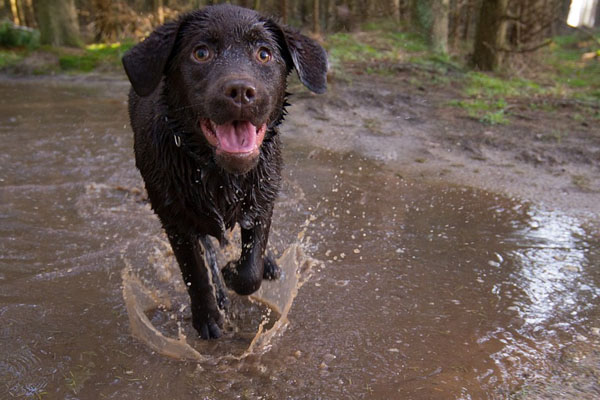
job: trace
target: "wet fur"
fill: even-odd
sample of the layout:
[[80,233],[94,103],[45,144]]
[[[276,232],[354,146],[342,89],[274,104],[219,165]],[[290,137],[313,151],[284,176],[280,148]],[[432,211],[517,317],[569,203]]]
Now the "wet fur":
[[[258,289],[263,278],[276,278],[280,271],[271,257],[265,256],[274,202],[280,189],[282,161],[277,127],[285,114],[286,96],[285,85],[287,76],[292,69],[296,69],[302,82],[310,89],[320,93],[325,91],[327,63],[324,50],[315,42],[250,10],[227,5],[209,7],[184,15],[176,21],[160,26],[143,42],[134,47],[124,56],[123,63],[132,85],[129,98],[129,111],[134,137],[136,164],[144,180],[150,201],[166,232],[188,288],[191,301],[193,324],[203,338],[220,337],[223,320],[220,310],[226,305],[227,300],[209,235],[224,243],[226,231],[239,224],[242,232],[242,254],[239,260],[230,262],[223,270],[224,282],[239,294],[246,295]],[[268,118],[267,131],[257,159],[239,168],[245,173],[230,173],[221,163],[238,163],[237,159],[221,161],[215,155],[215,151],[198,131],[198,117],[228,118],[220,115],[219,96],[209,82],[234,76],[238,73],[249,75],[268,96],[244,112],[251,119]],[[274,62],[267,67],[258,67],[250,60],[244,58],[242,48],[230,59],[224,56],[215,66],[197,66],[190,64],[189,55],[198,39],[209,32],[216,42],[230,36],[253,40],[252,26],[257,27],[255,35],[275,50]]]

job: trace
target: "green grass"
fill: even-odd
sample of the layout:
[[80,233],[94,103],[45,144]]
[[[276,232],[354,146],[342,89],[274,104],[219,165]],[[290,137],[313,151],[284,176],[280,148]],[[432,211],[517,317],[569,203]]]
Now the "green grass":
[[19,63],[25,56],[27,52],[16,50],[0,50],[0,70],[9,68]]
[[600,32],[591,37],[576,33],[569,35],[553,37],[553,43],[545,52],[545,62],[554,69],[553,74],[556,81],[556,92],[570,96],[579,99],[589,101],[600,101],[600,63],[597,58],[593,60],[586,61],[582,60],[583,53],[593,53],[600,54]]
[[518,78],[509,78],[474,71],[472,71],[464,75],[463,82],[462,93],[468,98],[458,101],[450,102],[451,105],[464,109],[470,117],[478,120],[483,123],[490,125],[504,125],[509,123],[507,112],[508,103],[511,99],[529,97],[535,97],[546,93],[547,89],[543,88],[538,84],[529,80]]
[[[384,20],[364,23],[360,32],[331,34],[326,41],[333,71],[342,72],[337,76],[350,78],[352,72],[390,76],[397,76],[400,64],[413,64],[415,73],[409,72],[408,81],[419,87],[442,87],[450,85],[460,89],[459,100],[449,103],[466,111],[469,116],[489,125],[509,124],[511,104],[528,102],[531,111],[552,112],[556,110],[553,99],[577,99],[589,103],[597,103],[600,99],[600,63],[598,59],[582,62],[582,53],[600,51],[600,33],[593,38],[577,34],[555,37],[551,45],[530,56],[529,61],[530,69],[518,75],[508,69],[499,73],[487,73],[467,70],[465,60],[460,61],[461,54],[453,57],[432,52],[424,38],[414,33],[400,32],[400,27],[392,21]],[[591,108],[583,117],[598,120],[600,113]]]
[[464,100],[453,100],[447,103],[448,105],[464,109],[471,118],[476,119],[483,123],[490,125],[504,125],[510,123],[506,115],[507,102],[503,99],[495,101],[484,99],[466,99]]
[[127,42],[123,43],[103,44],[93,44],[86,47],[83,52],[79,52],[68,54],[59,52],[59,62],[61,70],[66,71],[89,72],[103,65],[107,65],[111,67],[120,67],[121,58],[125,52],[133,46],[133,42]]
[[353,35],[345,33],[336,33],[338,34],[331,35],[328,40],[329,49],[331,58],[338,61],[343,62],[371,61],[382,58],[384,56],[380,53],[371,45],[359,40]]
[[517,78],[513,78],[509,79],[494,75],[477,72],[471,72],[467,74],[464,88],[464,92],[467,96],[474,97],[492,98],[503,97],[511,97],[530,96],[544,93],[544,89],[541,88],[539,84],[529,80]]
[[0,48],[0,70],[11,70],[12,67],[18,68],[19,63],[29,56],[34,56],[38,53],[49,53],[58,59],[58,67],[54,64],[43,65],[37,68],[34,73],[40,74],[60,72],[77,73],[87,73],[98,69],[107,70],[121,70],[121,59],[124,53],[134,45],[133,41],[124,43],[102,44],[95,44],[86,46],[82,49],[64,48],[58,48],[46,46],[42,46],[37,49],[17,48],[13,49],[4,49]]
[[393,64],[408,58],[412,53],[427,52],[427,45],[420,36],[403,32],[399,32],[387,29],[383,30],[386,24],[380,25],[370,23],[364,26],[365,30],[359,33],[336,33],[328,36],[325,45],[329,53],[331,64],[336,68],[343,69],[344,64],[364,64],[367,73],[377,73],[386,72],[382,66]]

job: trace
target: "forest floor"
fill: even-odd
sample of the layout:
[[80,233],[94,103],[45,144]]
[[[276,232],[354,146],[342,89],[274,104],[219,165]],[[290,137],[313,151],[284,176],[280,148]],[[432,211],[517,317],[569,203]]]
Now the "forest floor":
[[[506,100],[502,117],[505,121],[493,124],[481,119],[487,117],[475,115],[455,104],[468,100],[454,84],[438,85],[435,73],[408,68],[391,77],[357,75],[340,82],[332,80],[328,94],[319,97],[303,91],[292,100],[293,105],[288,123],[309,127],[306,134],[312,142],[329,149],[355,151],[378,160],[410,179],[424,179],[469,185],[519,198],[577,214],[600,215],[600,103],[594,104],[573,99],[520,97]],[[295,106],[303,111],[294,111]]]
[[[501,104],[501,110],[485,110],[478,114],[460,104],[474,100],[464,92],[469,80],[455,70],[439,71],[417,65],[407,64],[399,66],[395,74],[377,75],[354,72],[332,77],[327,95],[315,95],[302,88],[299,82],[293,83],[290,112],[282,129],[283,136],[294,134],[318,147],[334,151],[348,151],[376,160],[400,176],[412,182],[437,182],[475,187],[579,218],[598,235],[600,228],[600,102],[571,96],[535,95],[498,96],[489,101]],[[553,376],[543,378],[532,376],[509,395],[510,399],[528,400],[553,398],[572,399],[593,399],[600,389],[600,334],[563,347],[551,361]]]
[[[306,92],[291,102],[305,112],[291,112],[290,122],[310,126],[310,138],[328,148],[351,149],[371,156],[398,170],[408,178],[427,179],[474,186],[576,214],[585,214],[597,223],[600,210],[600,58],[582,61],[583,55],[600,47],[599,42],[577,35],[555,38],[554,45],[534,56],[528,55],[515,60],[512,70],[497,74],[483,73],[466,69],[451,59],[424,52],[418,41],[404,34],[397,34],[387,41],[384,34],[373,35],[367,32],[353,35],[336,34],[328,43],[333,65],[328,94],[314,97]],[[311,99],[304,104],[303,97]]]
[[[291,106],[282,131],[283,136],[295,132],[303,140],[323,149],[354,152],[377,161],[405,179],[471,186],[512,197],[583,218],[599,232],[600,214],[600,60],[597,54],[587,61],[582,61],[582,55],[598,49],[597,41],[575,36],[556,40],[556,46],[535,56],[527,55],[518,60],[520,66],[505,74],[485,74],[468,70],[453,60],[427,53],[422,43],[404,34],[372,32],[337,34],[328,38],[327,47],[332,59],[328,93],[320,96],[310,93],[294,79],[291,84]],[[17,75],[66,73],[94,70],[85,80],[108,74],[119,80],[125,79],[114,59],[106,61],[92,47],[80,52],[33,51],[26,54],[0,51],[0,71]],[[564,396],[568,387],[591,385],[597,389],[597,378],[600,374],[600,342],[592,340],[567,350],[560,363],[567,373],[554,387],[530,385],[513,397],[526,399]],[[113,56],[122,54],[122,49],[117,46],[96,48]]]

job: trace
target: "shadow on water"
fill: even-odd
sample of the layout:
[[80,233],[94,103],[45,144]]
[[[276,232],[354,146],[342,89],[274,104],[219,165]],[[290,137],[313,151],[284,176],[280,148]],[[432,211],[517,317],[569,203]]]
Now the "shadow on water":
[[[255,302],[237,298],[226,340],[199,343],[191,329],[183,286],[157,221],[145,201],[142,183],[134,166],[125,103],[126,87],[119,83],[72,83],[56,81],[0,81],[0,133],[3,143],[0,164],[0,397],[65,398],[339,398],[505,398],[525,384],[552,385],[563,367],[561,357],[574,346],[598,344],[599,234],[583,222],[567,215],[478,190],[403,180],[398,174],[355,153],[330,153],[302,141],[301,132],[283,129],[286,165],[284,189],[275,211],[272,244],[281,256],[290,246],[313,260],[311,276],[294,297],[288,297],[289,312],[277,332],[246,353],[270,308]],[[163,356],[147,342],[134,337],[123,291],[128,289],[122,275],[127,266],[154,298],[149,306],[137,303],[152,326],[166,336],[187,335],[187,343],[202,355],[200,362]],[[599,388],[596,383],[573,392],[572,398],[590,398]],[[279,315],[272,310],[265,331],[277,324]],[[221,253],[222,262],[231,256],[227,249]]]

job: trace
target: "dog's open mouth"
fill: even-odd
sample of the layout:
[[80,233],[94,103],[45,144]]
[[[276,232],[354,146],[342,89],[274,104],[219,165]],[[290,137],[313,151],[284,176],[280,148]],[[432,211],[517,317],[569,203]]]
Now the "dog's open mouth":
[[257,153],[260,146],[264,138],[267,127],[265,123],[258,128],[249,121],[232,121],[220,125],[207,118],[202,118],[200,122],[201,129],[207,141],[216,148],[217,153],[227,153],[242,156]]

